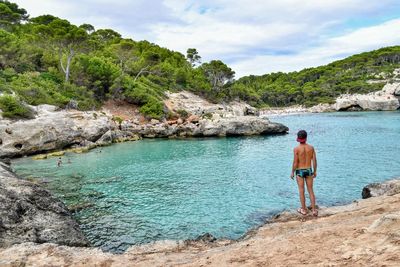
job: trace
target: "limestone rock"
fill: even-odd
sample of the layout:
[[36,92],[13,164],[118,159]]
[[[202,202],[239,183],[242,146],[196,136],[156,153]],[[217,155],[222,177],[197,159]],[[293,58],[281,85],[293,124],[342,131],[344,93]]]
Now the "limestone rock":
[[398,96],[400,88],[400,83],[387,83],[381,91],[379,91],[367,94],[341,95],[336,101],[334,106],[336,110],[347,110],[354,107],[358,107],[362,110],[387,111],[392,110],[396,110],[400,108],[400,104]]
[[251,135],[285,133],[289,130],[287,127],[281,124],[277,123],[271,123],[269,120],[251,116],[244,116],[240,117],[228,118],[223,118],[216,120],[204,120],[200,121],[200,124],[202,135],[207,136],[223,136],[246,135]]
[[215,104],[208,101],[203,98],[192,93],[187,91],[181,91],[177,93],[166,93],[169,99],[164,102],[167,108],[171,111],[175,112],[179,110],[185,110],[189,113],[194,115],[201,116],[205,114],[217,114],[223,117],[234,117],[239,116],[254,115],[258,116],[258,112],[255,108],[244,102],[234,101],[230,103],[226,104]]
[[195,123],[199,122],[200,118],[200,117],[196,115],[192,115],[188,117],[187,120],[188,122]]
[[111,121],[107,116],[95,114],[93,112],[65,111],[52,112],[51,106],[45,105],[41,105],[39,109],[38,115],[35,119],[14,121],[10,120],[0,120],[0,138],[2,141],[0,152],[0,157],[14,157],[61,149],[86,141],[96,142],[101,137],[112,127]]
[[198,236],[194,241],[210,243],[214,242],[218,239],[217,238],[213,236],[213,235],[209,233],[205,233],[205,234]]
[[393,195],[399,193],[400,193],[400,183],[396,180],[391,180],[381,183],[373,183],[369,184],[362,189],[362,198],[364,199],[372,197],[376,197],[384,195]]
[[8,247],[14,244],[26,242],[44,243],[49,242],[62,245],[77,246],[87,246],[88,242],[80,230],[78,225],[72,218],[70,213],[62,202],[53,197],[47,190],[43,189],[37,185],[27,181],[19,179],[2,164],[0,164],[0,247]]
[[108,145],[112,143],[113,139],[112,131],[110,130],[105,133],[96,141],[96,145],[101,146],[103,146]]

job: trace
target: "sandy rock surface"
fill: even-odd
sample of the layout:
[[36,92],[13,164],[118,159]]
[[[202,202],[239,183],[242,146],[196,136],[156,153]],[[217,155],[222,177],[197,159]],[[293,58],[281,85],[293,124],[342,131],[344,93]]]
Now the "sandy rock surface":
[[236,101],[226,104],[215,104],[208,101],[203,98],[192,93],[187,91],[181,91],[177,93],[167,93],[168,98],[165,103],[169,110],[173,111],[184,110],[192,114],[200,116],[208,113],[211,114],[216,114],[222,117],[231,117],[251,115],[258,115],[257,111],[255,108],[244,102],[240,102]]
[[301,266],[399,266],[400,258],[400,193],[390,196],[381,196],[353,202],[349,205],[327,208],[320,210],[320,217],[316,218],[309,215],[305,217],[288,212],[279,216],[272,222],[253,231],[240,241],[190,242],[182,242],[166,241],[144,246],[133,247],[123,254],[117,255],[102,252],[94,248],[81,248],[60,246],[52,244],[41,244],[25,243],[0,250],[0,266],[19,266],[23,265],[36,266]]

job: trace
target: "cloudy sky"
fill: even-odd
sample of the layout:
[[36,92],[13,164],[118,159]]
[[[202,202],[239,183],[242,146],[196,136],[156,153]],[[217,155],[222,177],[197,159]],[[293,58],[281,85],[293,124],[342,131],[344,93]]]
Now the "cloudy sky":
[[258,75],[271,72],[299,70],[303,68],[321,65],[357,53],[392,45],[400,45],[400,0],[251,0],[131,0],[42,0],[38,1],[26,0],[10,0],[25,8],[32,17],[45,14],[50,14],[67,19],[75,24],[90,23],[97,29],[110,28],[119,32],[125,37],[140,40],[145,39],[165,47],[185,53],[187,48],[196,47],[204,62],[214,59],[221,59],[236,71],[236,77],[252,74]]

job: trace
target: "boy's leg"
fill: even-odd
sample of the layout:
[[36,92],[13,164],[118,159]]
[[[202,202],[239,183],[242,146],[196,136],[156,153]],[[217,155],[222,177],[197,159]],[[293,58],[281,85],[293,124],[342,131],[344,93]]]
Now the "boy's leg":
[[304,179],[302,177],[296,176],[297,183],[298,185],[300,200],[301,206],[304,211],[306,211],[305,197],[304,190]]
[[308,176],[306,179],[306,183],[308,192],[310,197],[311,206],[313,211],[315,210],[315,196],[313,190],[313,182],[314,178],[312,176]]

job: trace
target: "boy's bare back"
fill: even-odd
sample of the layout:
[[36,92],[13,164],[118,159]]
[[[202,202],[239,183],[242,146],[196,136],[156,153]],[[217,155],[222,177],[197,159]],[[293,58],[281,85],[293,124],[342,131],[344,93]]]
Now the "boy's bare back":
[[311,167],[312,161],[314,157],[314,147],[308,144],[299,144],[294,150],[296,158],[297,158],[297,168],[302,169],[312,168]]

